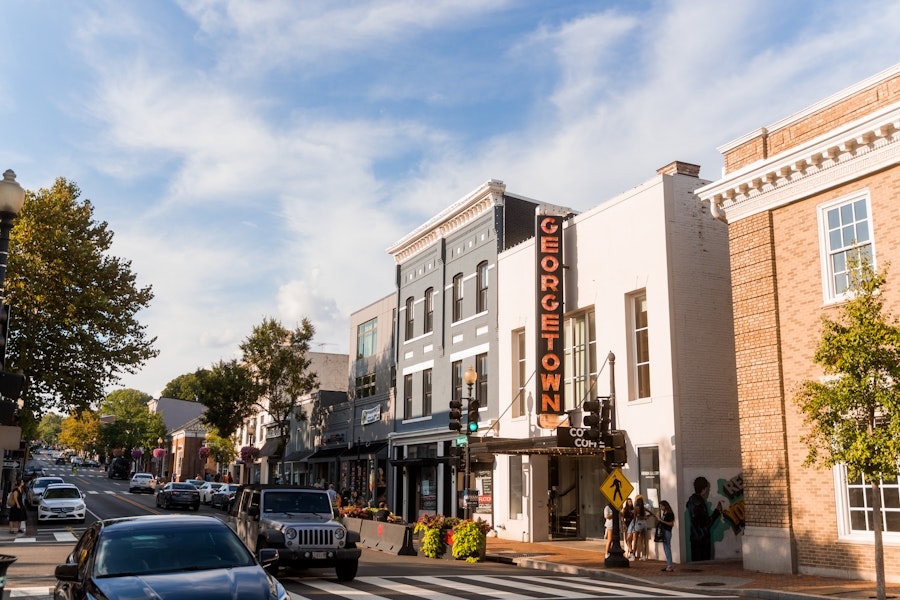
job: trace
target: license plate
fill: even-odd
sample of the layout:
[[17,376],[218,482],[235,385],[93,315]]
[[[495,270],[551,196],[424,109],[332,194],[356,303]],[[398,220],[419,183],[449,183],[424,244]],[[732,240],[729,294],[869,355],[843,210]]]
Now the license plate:
[[313,559],[326,559],[327,557],[327,552],[319,551],[315,551],[312,553]]

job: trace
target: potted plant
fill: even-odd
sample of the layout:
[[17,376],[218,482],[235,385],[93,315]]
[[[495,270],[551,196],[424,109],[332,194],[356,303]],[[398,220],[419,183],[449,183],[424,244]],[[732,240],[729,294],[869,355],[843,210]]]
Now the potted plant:
[[484,558],[486,546],[486,536],[491,527],[488,522],[479,518],[475,520],[464,520],[457,523],[453,530],[452,556],[457,559],[464,559],[468,562],[476,562]]
[[465,520],[453,517],[444,517],[440,515],[425,515],[416,522],[413,533],[422,534],[420,550],[426,557],[435,558],[441,558],[448,555],[458,559],[464,559],[468,562],[476,562],[484,557],[486,542],[486,534],[491,528],[489,523],[479,518],[475,520]]

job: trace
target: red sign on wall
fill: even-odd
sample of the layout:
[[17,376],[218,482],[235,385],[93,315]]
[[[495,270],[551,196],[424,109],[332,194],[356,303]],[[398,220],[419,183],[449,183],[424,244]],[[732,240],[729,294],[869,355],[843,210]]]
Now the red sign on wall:
[[536,356],[537,414],[564,414],[563,334],[563,273],[562,238],[564,217],[560,215],[536,214],[536,305],[537,347]]

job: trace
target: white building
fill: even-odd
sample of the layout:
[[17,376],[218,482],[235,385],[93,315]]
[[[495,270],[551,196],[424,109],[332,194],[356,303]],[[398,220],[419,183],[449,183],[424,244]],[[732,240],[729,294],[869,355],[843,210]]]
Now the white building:
[[558,430],[540,428],[536,410],[537,298],[535,237],[499,254],[497,266],[499,366],[495,379],[500,400],[498,420],[471,450],[483,462],[485,454],[495,457],[493,480],[487,483],[493,490],[493,522],[500,538],[535,541],[568,537],[603,538],[603,498],[598,489],[608,474],[602,468],[601,452],[571,447],[556,432],[583,425],[582,401],[608,395],[615,384],[613,428],[627,431],[628,463],[621,469],[636,490],[657,507],[661,498],[670,502],[677,516],[672,546],[678,563],[686,560],[685,504],[699,475],[711,481],[710,507],[722,500],[727,516],[713,528],[714,558],[740,557],[743,522],[741,472],[727,231],[725,225],[711,218],[693,191],[707,182],[698,178],[699,167],[677,162],[660,169],[656,177],[590,210],[566,219],[563,231],[565,393],[562,407],[570,418]]

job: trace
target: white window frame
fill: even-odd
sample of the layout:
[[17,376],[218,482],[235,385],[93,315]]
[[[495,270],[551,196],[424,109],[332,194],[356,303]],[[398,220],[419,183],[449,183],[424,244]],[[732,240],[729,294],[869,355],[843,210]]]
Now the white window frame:
[[[852,530],[851,525],[851,509],[849,497],[850,484],[848,479],[847,468],[843,465],[836,465],[833,469],[835,489],[835,500],[838,534],[839,540],[856,543],[874,543],[874,531]],[[884,544],[900,545],[900,531],[892,531],[882,530]],[[885,488],[893,489],[900,485],[900,480],[885,484],[883,481],[881,487],[882,499],[885,494]],[[870,487],[866,483],[865,494]]]
[[868,190],[862,190],[841,197],[822,204],[817,207],[817,212],[820,250],[820,269],[822,277],[822,284],[823,300],[827,304],[843,301],[847,296],[845,292],[837,292],[831,258],[833,251],[830,245],[828,215],[829,211],[863,200],[865,206],[869,240],[865,243],[841,247],[840,252],[868,246],[870,250],[871,259],[873,268],[876,268],[876,259],[873,218],[871,206],[871,199]]
[[[649,307],[647,311],[647,323],[645,327],[638,327],[637,317],[639,313],[637,306],[642,299],[645,304],[649,303],[646,289],[632,293],[628,297],[630,347],[629,358],[629,378],[630,382],[629,399],[635,401],[649,399],[652,395],[652,357],[650,357],[649,330]],[[648,355],[646,361],[639,361],[638,342],[638,332],[647,330],[647,349]],[[648,376],[649,394],[641,396],[639,369],[645,365],[648,369]]]

